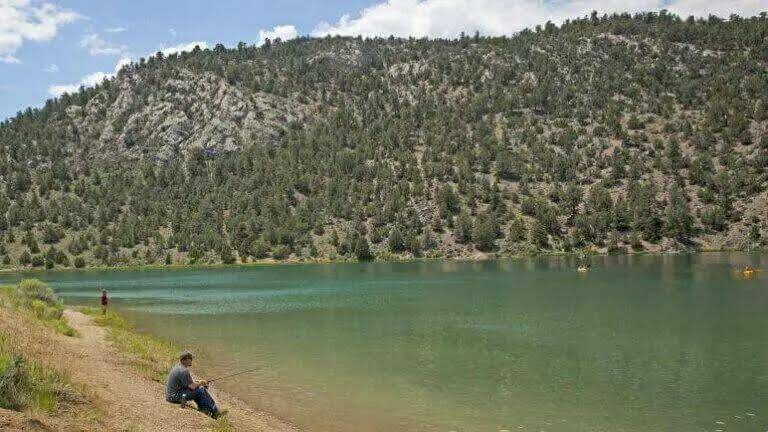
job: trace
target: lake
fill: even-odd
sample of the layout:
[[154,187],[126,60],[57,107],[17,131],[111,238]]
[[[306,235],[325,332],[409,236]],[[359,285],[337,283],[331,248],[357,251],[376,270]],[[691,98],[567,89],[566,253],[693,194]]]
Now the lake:
[[[50,282],[68,303],[98,305],[99,288],[108,288],[115,307],[140,329],[203,350],[202,366],[209,376],[257,367],[257,371],[215,384],[257,407],[312,431],[665,431],[765,431],[768,427],[768,275],[745,278],[732,270],[747,263],[768,269],[768,256],[731,253],[709,253],[699,255],[602,257],[593,259],[593,269],[578,275],[573,259],[555,258],[477,262],[428,261],[424,262],[269,266],[179,270],[52,272],[34,274]],[[19,275],[2,275],[6,281]]]

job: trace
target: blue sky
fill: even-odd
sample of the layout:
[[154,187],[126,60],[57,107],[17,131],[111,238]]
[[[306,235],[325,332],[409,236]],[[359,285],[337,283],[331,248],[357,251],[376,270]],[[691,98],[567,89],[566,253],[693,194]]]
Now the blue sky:
[[[308,2],[297,0],[263,1],[245,1],[219,0],[214,2],[198,0],[171,1],[159,0],[136,0],[128,1],[106,0],[71,0],[52,3],[59,8],[77,13],[80,17],[61,25],[52,39],[45,41],[25,40],[13,55],[19,61],[0,63],[0,118],[6,118],[29,106],[38,106],[51,96],[49,86],[76,83],[89,73],[100,72],[112,73],[118,60],[124,56],[138,58],[165,48],[197,41],[206,41],[212,46],[219,42],[229,46],[241,41],[257,43],[261,29],[272,29],[277,25],[289,23],[296,27],[298,34],[309,34],[320,21],[337,21],[343,11],[361,9],[374,2],[369,0]],[[83,39],[94,42],[93,34],[106,43],[98,50],[90,50],[94,43],[82,45]],[[31,1],[32,6],[41,5]]]
[[731,13],[753,15],[768,9],[768,0],[708,1],[704,0],[343,0],[301,1],[220,0],[214,1],[191,0],[0,0],[0,119],[4,119],[29,106],[40,106],[48,98],[110,76],[119,63],[137,59],[160,50],[177,51],[198,42],[211,47],[217,43],[233,46],[240,41],[259,44],[264,37],[279,35],[286,39],[300,35],[346,34],[448,37],[455,37],[461,31],[472,32],[478,30],[485,34],[511,34],[524,28],[551,20],[558,23],[566,18],[587,15],[592,9],[603,12],[656,10],[665,8],[682,15],[706,16],[711,13],[726,17]]

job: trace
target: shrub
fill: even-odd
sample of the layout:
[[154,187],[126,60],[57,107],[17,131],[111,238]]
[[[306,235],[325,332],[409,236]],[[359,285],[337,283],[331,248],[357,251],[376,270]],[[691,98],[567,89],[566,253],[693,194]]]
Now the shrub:
[[44,283],[36,279],[26,279],[21,281],[13,297],[14,306],[22,310],[29,312],[32,316],[58,332],[67,336],[73,336],[77,333],[73,330],[62,317],[63,313],[63,306],[60,300],[56,296],[52,289]]
[[25,279],[20,282],[19,289],[24,296],[31,300],[38,300],[48,305],[58,304],[58,301],[52,289],[48,285],[37,279]]
[[84,258],[80,256],[79,256],[74,259],[74,266],[77,268],[84,268],[86,264]]
[[11,356],[0,356],[0,388],[0,407],[7,409],[19,411],[25,409],[28,405],[28,396],[32,387],[31,378],[25,366],[24,359],[16,355]]
[[719,207],[709,207],[702,212],[701,219],[702,224],[708,228],[715,231],[724,231],[727,227],[727,218],[724,211]]
[[52,224],[48,223],[43,226],[42,238],[43,242],[47,244],[53,244],[57,243],[64,237],[64,233],[62,229],[55,226]]
[[39,318],[45,318],[46,304],[39,300],[33,300],[31,304],[31,309],[35,316]]
[[354,252],[357,257],[358,261],[368,261],[374,258],[370,250],[369,244],[367,240],[364,236],[358,236],[355,242],[354,248]]
[[287,259],[290,255],[291,251],[289,247],[285,245],[277,245],[272,252],[272,257],[277,260],[282,260]]
[[261,259],[265,258],[269,256],[270,248],[269,244],[263,239],[259,238],[252,243],[251,248],[251,253],[254,259]]
[[50,413],[54,411],[59,401],[65,400],[74,401],[80,400],[80,396],[67,384],[66,379],[57,372],[43,368],[36,364],[27,362],[23,357],[16,355],[0,354],[0,408],[15,410],[19,411],[30,408]]
[[31,262],[31,263],[33,267],[40,267],[44,265],[45,261],[44,257],[41,255],[36,255],[32,257]]
[[52,321],[58,320],[62,318],[63,311],[63,307],[59,304],[49,305],[42,301],[38,300],[33,300],[30,307],[35,316],[39,319],[45,320]]
[[406,248],[405,241],[402,235],[397,227],[396,227],[391,230],[388,240],[388,244],[390,251],[394,253],[403,252]]

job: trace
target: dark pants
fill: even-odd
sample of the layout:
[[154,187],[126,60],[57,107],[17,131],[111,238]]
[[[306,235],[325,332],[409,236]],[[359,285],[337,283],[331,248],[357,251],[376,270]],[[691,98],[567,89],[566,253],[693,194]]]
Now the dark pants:
[[182,398],[187,401],[191,400],[195,402],[198,408],[198,410],[210,415],[215,414],[218,412],[215,402],[204,387],[197,387],[194,391],[190,390],[183,393]]

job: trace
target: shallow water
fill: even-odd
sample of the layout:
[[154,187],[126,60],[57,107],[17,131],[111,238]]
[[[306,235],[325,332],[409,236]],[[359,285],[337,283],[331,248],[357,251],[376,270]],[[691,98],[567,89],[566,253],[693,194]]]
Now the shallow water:
[[567,258],[473,263],[439,262],[301,265],[196,270],[40,273],[72,304],[97,304],[99,287],[108,288],[115,307],[128,316],[138,329],[162,335],[179,343],[204,347],[203,366],[210,375],[255,367],[258,371],[216,384],[256,406],[313,431],[513,431],[639,431],[768,430],[768,274],[745,279],[730,270],[747,263],[768,268],[768,257],[740,254],[706,254],[695,256],[653,256],[597,258],[590,273],[579,275]]

